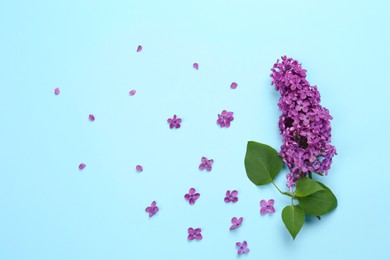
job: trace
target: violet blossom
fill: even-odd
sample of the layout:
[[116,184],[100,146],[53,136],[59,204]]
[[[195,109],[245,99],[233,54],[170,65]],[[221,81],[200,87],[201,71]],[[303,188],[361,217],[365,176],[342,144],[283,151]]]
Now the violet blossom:
[[275,200],[271,199],[270,200],[269,199],[267,203],[265,200],[261,200],[260,203],[261,209],[260,211],[261,215],[265,215],[267,213],[274,213],[275,211],[273,204],[274,206],[274,201]]
[[142,172],[143,170],[143,166],[139,165],[136,166],[136,171],[138,172]]
[[201,232],[201,228],[195,228],[197,229],[189,228],[188,229],[188,240],[201,240],[203,238]]
[[88,116],[89,120],[90,121],[92,122],[95,121],[95,118],[93,114],[89,114],[89,118]]
[[238,192],[237,190],[233,190],[231,193],[230,190],[227,190],[226,193],[226,198],[225,196],[224,200],[227,204],[229,202],[236,203],[238,200],[238,196],[237,198]]
[[239,228],[241,226],[243,219],[243,217],[238,218],[234,217],[231,219],[232,225],[230,228],[230,230],[233,230]]
[[199,165],[199,169],[202,170],[206,169],[207,171],[211,171],[212,169],[212,165],[214,161],[213,159],[208,160],[206,157],[202,157],[201,160],[201,164]]
[[56,94],[54,95],[59,95],[60,93],[60,88],[55,88],[54,93]]
[[290,171],[287,175],[287,185],[291,191],[297,180],[302,177],[315,173],[322,175],[327,175],[332,163],[332,157],[336,154],[336,150],[334,146],[330,144],[331,140],[331,126],[330,121],[332,118],[328,110],[320,105],[320,94],[316,86],[311,86],[306,79],[306,71],[297,60],[283,56],[281,61],[277,60],[272,69],[272,83],[281,94],[278,104],[278,106],[282,113],[279,119],[279,127],[283,143],[279,154],[287,165]]
[[182,122],[182,119],[177,117],[178,116],[174,115],[173,118],[171,118],[167,119],[168,124],[169,122],[169,126],[172,130],[172,128],[179,128],[181,127],[180,123]]
[[221,114],[218,114],[218,117],[217,124],[220,125],[221,128],[229,128],[231,123],[234,119],[233,114],[233,112],[229,112],[225,110],[223,110]]
[[190,188],[189,193],[184,195],[185,200],[189,201],[190,206],[191,205],[194,205],[196,201],[200,196],[200,194],[196,192],[195,188]]
[[241,243],[242,242],[237,242],[236,245],[237,248],[238,246],[238,254],[240,255],[246,253],[248,253],[250,251],[248,247],[247,248],[247,243],[248,242],[244,241]]
[[151,206],[149,206],[144,210],[149,213],[149,217],[151,217],[156,213],[160,210],[159,209],[156,205],[156,201],[153,201],[151,204]]

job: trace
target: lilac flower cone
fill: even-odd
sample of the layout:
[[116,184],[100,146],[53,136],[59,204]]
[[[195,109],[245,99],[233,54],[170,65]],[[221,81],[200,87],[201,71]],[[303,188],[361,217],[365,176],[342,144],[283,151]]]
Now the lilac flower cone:
[[287,165],[290,171],[287,175],[287,186],[292,189],[298,179],[309,174],[314,173],[323,174],[327,175],[332,163],[332,157],[336,154],[336,150],[334,146],[330,144],[331,140],[331,126],[330,121],[332,118],[328,110],[320,105],[320,94],[316,86],[311,86],[306,79],[306,71],[297,60],[283,56],[281,62],[278,59],[271,70],[272,83],[281,95],[278,105],[282,113],[279,119],[279,127],[283,143],[279,154]]

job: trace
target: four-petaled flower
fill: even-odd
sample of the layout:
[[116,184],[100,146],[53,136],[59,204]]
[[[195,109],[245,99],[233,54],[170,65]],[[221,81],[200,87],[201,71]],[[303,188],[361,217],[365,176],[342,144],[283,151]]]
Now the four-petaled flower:
[[238,219],[235,217],[234,217],[231,219],[232,225],[230,228],[230,230],[232,230],[236,229],[240,227],[243,220],[243,217],[238,218]]
[[151,204],[151,206],[149,206],[144,210],[149,213],[149,217],[151,217],[156,213],[160,210],[159,209],[156,205],[156,201],[153,201]]
[[275,211],[274,206],[273,208],[274,202],[273,198],[272,200],[271,198],[270,201],[269,199],[267,203],[265,200],[261,200],[260,203],[261,208],[260,212],[263,216],[264,215],[267,213],[274,213]]
[[238,192],[237,190],[233,190],[231,193],[230,190],[227,190],[226,194],[226,198],[225,196],[224,200],[226,203],[231,202],[236,203],[238,200],[238,196],[237,198]]
[[196,200],[200,197],[200,194],[198,193],[194,193],[197,191],[193,188],[190,188],[189,193],[184,195],[185,200],[189,201],[190,206],[191,205],[194,205]]
[[236,245],[238,248],[238,254],[240,255],[246,253],[248,253],[250,251],[248,247],[247,249],[247,243],[248,242],[244,241],[241,243],[242,242],[237,242]]
[[221,128],[226,127],[224,128],[229,128],[230,126],[230,122],[234,120],[233,113],[234,112],[229,112],[225,110],[223,110],[221,114],[218,114],[218,117],[217,124],[220,125]]
[[197,229],[189,228],[188,229],[188,240],[200,240],[202,239],[201,228],[195,228]]
[[206,169],[207,171],[211,171],[212,169],[213,159],[208,160],[206,157],[202,157],[201,160],[201,164],[199,165],[199,169],[202,170]]
[[166,121],[171,125],[169,125],[171,129],[174,128],[179,128],[181,127],[180,123],[182,122],[182,119],[177,117],[178,116],[174,115],[173,118],[170,118]]

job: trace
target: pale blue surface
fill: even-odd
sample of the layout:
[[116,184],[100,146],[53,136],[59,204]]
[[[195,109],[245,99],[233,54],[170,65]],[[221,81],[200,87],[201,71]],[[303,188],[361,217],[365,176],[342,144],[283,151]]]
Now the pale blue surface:
[[[153,1],[69,1],[2,1],[0,8],[0,259],[169,259],[237,259],[235,242],[247,240],[251,252],[242,259],[389,259],[389,192],[388,148],[389,114],[390,6],[387,1],[163,1],[157,4]],[[320,221],[312,220],[304,226],[296,241],[292,241],[281,220],[280,211],[289,202],[270,186],[257,188],[246,177],[243,161],[247,140],[261,141],[277,148],[282,144],[277,128],[278,112],[277,106],[278,94],[270,84],[269,68],[284,53],[299,60],[308,71],[308,80],[319,87],[323,102],[333,116],[333,143],[339,151],[328,178],[321,179],[338,195],[339,207]],[[215,123],[217,116],[224,109],[234,111],[235,119],[230,129],[219,129]],[[277,212],[270,216],[259,216],[259,200],[274,198]],[[188,242],[186,238],[188,226],[202,227],[204,239],[199,242]],[[182,197],[193,185],[202,195],[194,206],[189,206]],[[222,202],[226,189],[239,189],[239,203],[232,205]],[[216,161],[212,173],[197,170],[201,156],[212,158]],[[180,130],[170,130],[165,121],[175,113],[184,119]],[[244,224],[235,232],[228,232],[232,216],[244,216]],[[157,200],[160,212],[150,220],[144,210],[153,200]],[[144,172],[138,175],[135,171],[136,164],[144,165]],[[282,188],[286,180],[282,173],[276,180]],[[231,81],[239,82],[236,91],[229,88]],[[83,161],[88,166],[81,173],[77,167]],[[96,115],[96,122],[88,122],[88,113]],[[199,72],[192,69],[192,62],[199,62]],[[127,91],[137,88],[137,94],[131,98]],[[139,43],[145,48],[140,54],[135,52]],[[59,86],[62,92],[56,97],[52,91]]]

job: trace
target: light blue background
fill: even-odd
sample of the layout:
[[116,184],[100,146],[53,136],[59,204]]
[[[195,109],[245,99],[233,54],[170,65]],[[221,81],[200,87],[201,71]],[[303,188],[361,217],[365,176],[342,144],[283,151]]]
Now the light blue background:
[[[385,259],[390,257],[388,189],[390,181],[388,166],[389,116],[390,5],[385,1],[107,1],[2,1],[0,9],[0,259],[237,259],[235,242],[247,240],[251,252],[241,259]],[[270,84],[270,69],[277,58],[285,54],[299,60],[308,71],[308,80],[319,87],[323,104],[333,115],[333,143],[338,149],[329,177],[321,179],[338,195],[339,207],[319,222],[313,218],[307,222],[294,242],[281,222],[280,212],[289,201],[270,186],[257,188],[246,177],[243,161],[247,140],[253,140],[266,143],[278,149],[281,143],[277,127],[279,113],[277,106],[278,94]],[[222,109],[233,111],[235,118],[230,129],[220,129],[215,122]],[[277,212],[273,215],[260,216],[259,200],[274,198]],[[187,230],[189,226],[202,228],[204,239],[198,242],[187,242]],[[202,195],[193,207],[182,198],[190,187],[195,187]],[[203,155],[215,160],[212,173],[200,172],[197,168]],[[239,203],[226,205],[223,200],[226,189],[239,190]],[[174,114],[183,118],[182,129],[170,130],[165,120]],[[234,232],[228,232],[232,216],[245,217],[242,227]],[[154,199],[161,210],[150,220],[144,210]],[[282,188],[285,183],[285,170],[276,180]],[[137,164],[144,165],[144,172],[139,174],[134,171]],[[233,80],[239,84],[235,91],[228,88]],[[88,122],[88,113],[95,114],[96,122]],[[83,172],[77,168],[82,161],[88,165]],[[193,62],[199,62],[199,72],[192,69]],[[62,92],[58,97],[52,92],[59,86]],[[132,88],[138,91],[132,98],[127,94]],[[139,43],[144,47],[142,53],[135,53]]]

